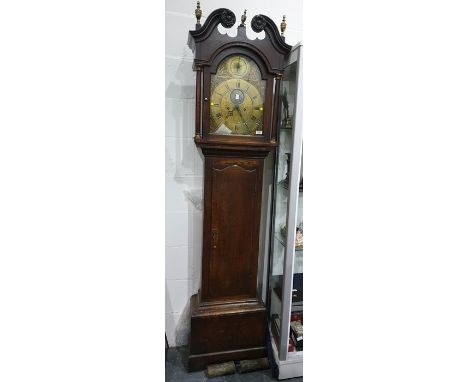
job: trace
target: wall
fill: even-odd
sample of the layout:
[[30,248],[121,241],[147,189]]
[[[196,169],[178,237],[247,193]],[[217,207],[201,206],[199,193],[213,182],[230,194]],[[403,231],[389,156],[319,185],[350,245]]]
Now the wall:
[[[165,17],[165,197],[165,330],[170,346],[187,345],[189,318],[189,300],[191,295],[197,292],[199,286],[201,267],[202,201],[203,157],[193,144],[194,126],[194,114],[195,74],[192,70],[193,55],[187,45],[188,30],[194,29],[196,21],[194,14],[197,1],[166,0]],[[203,14],[201,24],[213,10],[221,7],[230,8],[236,15],[236,25],[228,31],[229,35],[235,34],[243,11],[247,8],[247,35],[251,38],[258,37],[250,28],[250,21],[253,16],[260,13],[268,16],[279,25],[283,14],[286,14],[287,28],[285,34],[287,43],[293,45],[302,40],[302,0],[296,0],[287,2],[276,0],[268,2],[258,2],[254,4],[250,1],[224,2],[212,0],[200,2]]]

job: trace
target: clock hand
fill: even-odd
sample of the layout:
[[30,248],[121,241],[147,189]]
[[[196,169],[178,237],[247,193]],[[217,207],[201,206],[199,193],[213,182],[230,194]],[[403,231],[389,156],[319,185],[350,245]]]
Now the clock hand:
[[246,122],[241,112],[240,111],[239,105],[235,105],[234,107],[235,111],[236,109],[241,118],[243,123],[245,124]]

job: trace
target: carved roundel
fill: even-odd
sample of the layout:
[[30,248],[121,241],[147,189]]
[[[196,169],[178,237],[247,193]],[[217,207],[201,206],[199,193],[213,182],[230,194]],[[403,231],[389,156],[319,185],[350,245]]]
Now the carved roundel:
[[264,29],[266,25],[266,21],[264,17],[261,15],[257,15],[253,17],[251,21],[251,26],[254,31],[258,33],[259,32],[260,32]]
[[227,9],[225,9],[221,14],[220,18],[222,26],[226,28],[230,28],[235,24],[236,18],[233,12]]

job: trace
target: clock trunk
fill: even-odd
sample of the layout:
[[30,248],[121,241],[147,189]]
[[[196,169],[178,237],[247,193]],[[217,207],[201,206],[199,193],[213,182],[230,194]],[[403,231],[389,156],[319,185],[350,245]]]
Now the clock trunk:
[[259,232],[262,196],[263,172],[263,163],[266,152],[245,151],[239,150],[224,152],[204,148],[205,160],[203,241],[202,278],[200,292],[192,298],[191,336],[189,362],[189,370],[203,369],[208,363],[265,356],[266,309],[257,292],[257,279],[259,248]]
[[254,158],[248,159],[243,158],[215,157],[208,156],[205,160],[205,179],[204,228],[201,303],[209,303],[233,301],[242,301],[248,299],[255,299],[257,294],[257,278],[262,177],[263,169],[263,160]]

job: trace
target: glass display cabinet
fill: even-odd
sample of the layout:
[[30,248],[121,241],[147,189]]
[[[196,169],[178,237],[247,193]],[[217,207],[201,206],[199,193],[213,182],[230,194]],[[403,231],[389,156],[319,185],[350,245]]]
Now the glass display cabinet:
[[279,131],[279,147],[276,153],[275,170],[272,204],[272,217],[270,233],[270,255],[268,289],[269,325],[273,355],[278,366],[280,379],[303,376],[303,315],[302,310],[303,302],[302,276],[303,242],[302,185],[302,77],[301,42],[291,50],[284,73],[281,88],[281,98],[282,104]]

